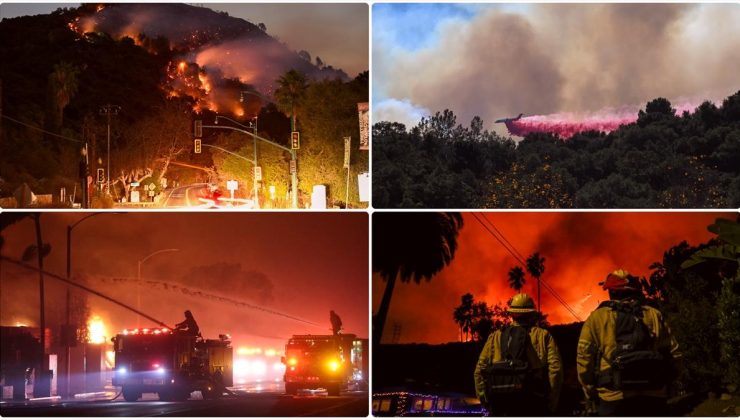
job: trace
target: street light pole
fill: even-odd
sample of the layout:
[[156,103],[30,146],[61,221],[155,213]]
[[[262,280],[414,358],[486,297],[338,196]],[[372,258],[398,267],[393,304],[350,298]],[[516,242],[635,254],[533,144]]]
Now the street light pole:
[[[216,115],[215,122],[218,125],[218,119],[221,118],[225,119],[246,129],[253,129],[253,136],[252,134],[253,141],[253,168],[252,172],[253,178],[253,188],[254,208],[259,208],[258,186],[258,182],[256,178],[257,166],[258,166],[257,153],[257,126],[258,118],[256,115],[250,122],[249,126],[244,125],[232,119],[228,118],[224,116]],[[242,93],[250,93],[246,91]],[[240,102],[242,99],[240,97]]]
[[[256,178],[257,166],[257,128],[258,116],[255,116],[250,124],[253,129],[253,140],[254,162],[253,175],[253,189],[255,208],[259,208],[258,185]],[[270,101],[259,93],[252,91],[241,91],[239,100],[244,103],[244,95],[246,94],[255,96],[263,100]],[[246,128],[245,126],[235,121],[232,121],[240,125]]]
[[[66,267],[66,278],[69,282],[71,279],[72,251],[72,232],[75,227],[84,221],[92,217],[109,213],[92,213],[84,217],[72,224],[67,226],[67,244]],[[71,367],[70,346],[69,338],[68,335],[65,339],[65,346],[66,382],[65,396],[67,397],[71,396],[70,390],[71,386],[70,371]],[[70,287],[68,283],[66,293],[66,329],[65,334],[69,333],[71,318],[71,298]],[[117,215],[121,213],[113,213]]]
[[[140,303],[140,294],[141,274],[142,264],[146,261],[152,257],[161,253],[179,251],[179,249],[167,248],[169,249],[161,249],[150,254],[144,258],[138,261],[137,278],[137,311],[141,312]],[[140,322],[140,316],[137,312],[137,328],[141,327]]]
[[[298,190],[297,167],[297,155],[296,150],[291,149],[287,149],[291,155],[291,159],[295,164],[295,170],[291,174],[291,186],[292,208],[297,209],[298,207]],[[291,132],[296,132],[296,127],[295,109],[294,105],[293,98],[291,98]],[[258,97],[271,103],[272,101],[258,93],[253,91],[240,91],[240,102],[244,102],[244,94],[250,94]],[[256,134],[256,125],[255,127],[255,136]],[[255,157],[255,163],[256,161],[256,155]],[[256,136],[255,141],[256,143]]]
[[[207,125],[203,125],[202,128],[224,129],[236,131],[255,137],[258,140],[265,142],[290,153],[293,160],[297,159],[296,158],[295,150],[293,150],[287,147],[252,133],[251,132],[234,127],[229,126]],[[292,183],[291,188],[297,191],[297,176],[294,175],[292,178]],[[230,121],[240,125],[239,123],[226,117],[222,116],[217,116],[217,118],[222,118]],[[293,208],[297,208],[297,201],[294,200],[293,204]]]
[[107,115],[107,172],[105,177],[106,181],[106,192],[109,196],[110,194],[110,137],[111,115],[117,115],[120,110],[120,106],[108,104],[102,106],[99,111],[100,115]]

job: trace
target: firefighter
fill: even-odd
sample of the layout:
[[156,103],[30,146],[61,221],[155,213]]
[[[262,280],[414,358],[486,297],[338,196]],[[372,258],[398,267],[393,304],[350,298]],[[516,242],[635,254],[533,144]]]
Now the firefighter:
[[184,332],[190,335],[196,336],[200,336],[199,328],[192,314],[189,310],[184,311],[185,320],[177,324],[176,323],[175,332]]
[[333,335],[338,335],[340,330],[342,329],[342,322],[340,317],[332,310],[330,312],[330,320],[332,327]]
[[490,335],[480,355],[474,374],[476,394],[490,415],[527,416],[539,416],[554,413],[557,407],[563,377],[561,357],[557,345],[548,331],[534,325],[540,317],[531,298],[526,294],[517,294],[511,299],[508,311],[512,318],[512,324]]
[[588,318],[582,327],[577,350],[577,372],[579,381],[585,394],[587,414],[597,414],[601,416],[666,416],[667,387],[680,368],[681,356],[678,345],[659,311],[644,304],[639,279],[623,269],[618,269],[607,275],[605,281],[599,283],[609,294],[609,301],[603,302]]

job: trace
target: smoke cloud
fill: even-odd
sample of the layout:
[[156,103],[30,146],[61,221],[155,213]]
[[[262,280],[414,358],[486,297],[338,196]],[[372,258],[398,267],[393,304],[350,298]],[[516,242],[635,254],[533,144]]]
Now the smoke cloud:
[[388,99],[379,101],[375,103],[372,115],[374,122],[387,121],[392,121],[402,123],[408,128],[412,127],[418,124],[422,117],[432,115],[429,110],[416,106],[407,100]]
[[[267,97],[272,96],[276,87],[275,82],[279,76],[292,69],[305,74],[308,79],[319,80],[333,78],[348,80],[347,74],[329,65],[319,67],[310,61],[310,56],[301,56],[254,24],[207,8],[178,4],[127,4],[101,7],[69,24],[71,28],[81,34],[89,32],[106,32],[117,38],[128,37],[148,48],[156,48],[157,42],[144,43],[142,34],[150,41],[164,36],[169,42],[169,46],[180,53],[167,69],[167,83],[163,88],[172,96],[190,96],[196,100],[195,112],[207,109],[218,112],[226,112],[239,117],[256,114],[239,102],[239,93],[249,85]],[[254,97],[248,97],[246,101],[260,101]]]
[[[550,115],[543,120],[556,124],[564,123],[557,118],[565,113],[587,114],[597,110],[631,107],[635,110],[653,98],[664,97],[672,101],[682,98],[697,104],[706,99],[719,100],[738,90],[737,70],[740,66],[740,8],[735,4],[524,4],[519,11],[502,10],[494,6],[481,10],[468,20],[454,18],[443,20],[433,29],[435,42],[416,49],[399,46],[392,34],[393,28],[376,21],[374,39],[374,88],[378,98],[403,98],[413,105],[435,111],[451,108],[464,122],[479,114],[490,125],[494,119],[522,114],[528,115]],[[610,125],[593,116],[587,125],[611,129]],[[571,127],[562,127],[564,133],[572,131]]]
[[[485,217],[492,222],[525,258],[537,251],[545,258],[543,279],[584,320],[607,295],[598,284],[610,272],[621,267],[638,276],[650,275],[649,264],[661,260],[665,251],[684,240],[693,245],[705,242],[714,236],[705,228],[719,217],[735,219],[736,214],[723,213],[485,213]],[[452,319],[453,309],[460,304],[460,297],[468,292],[489,304],[505,304],[515,291],[508,286],[508,271],[519,263],[496,241],[470,213],[463,213],[464,225],[458,238],[458,250],[451,264],[428,282],[397,284],[391,303],[384,340],[390,340],[395,324],[400,328],[400,342],[424,342],[437,343],[459,340],[459,329]],[[543,286],[542,291],[542,308],[553,324],[576,322],[575,318]],[[377,311],[386,283],[375,273],[373,279],[373,310]],[[528,275],[522,291],[537,298],[536,281]]]

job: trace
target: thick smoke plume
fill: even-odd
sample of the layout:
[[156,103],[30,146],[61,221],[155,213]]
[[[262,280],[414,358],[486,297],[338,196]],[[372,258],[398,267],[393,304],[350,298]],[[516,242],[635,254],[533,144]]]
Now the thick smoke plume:
[[[652,99],[663,97],[674,103],[680,98],[689,98],[699,103],[705,100],[720,100],[739,90],[737,72],[740,64],[740,7],[736,4],[535,4],[516,7],[480,6],[472,18],[450,18],[432,28],[431,41],[422,48],[408,49],[400,38],[405,33],[396,29],[394,21],[373,21],[373,88],[380,103],[392,98],[432,112],[450,109],[464,122],[480,115],[489,125],[499,118],[515,115],[548,115],[566,112],[583,113],[635,104],[643,106]],[[609,120],[590,123],[610,128]],[[415,19],[411,6],[405,19]]]
[[118,39],[127,37],[156,54],[163,41],[176,53],[176,58],[167,68],[167,80],[163,88],[170,96],[191,96],[196,102],[194,109],[197,113],[204,109],[228,113],[240,117],[246,114],[255,115],[254,106],[243,106],[239,99],[240,91],[255,89],[269,98],[274,92],[276,79],[290,69],[294,69],[305,74],[309,79],[318,80],[337,77],[345,80],[349,77],[342,71],[331,66],[317,66],[268,34],[255,24],[210,9],[180,4],[125,4],[83,8],[83,15],[68,25],[81,36],[89,32],[105,32]]
[[[545,259],[545,271],[542,277],[574,311],[581,319],[585,319],[608,295],[598,284],[612,270],[623,268],[638,276],[649,276],[651,263],[661,261],[665,251],[684,240],[693,246],[705,242],[714,236],[706,227],[719,217],[736,218],[732,213],[488,213],[484,215],[525,258],[538,250]],[[452,315],[463,294],[472,293],[477,300],[504,305],[516,292],[508,285],[508,270],[519,264],[470,213],[463,213],[464,225],[458,238],[458,248],[453,262],[430,280],[421,284],[399,283],[395,287],[388,317],[385,340],[390,340],[395,324],[400,331],[400,342],[424,342],[437,343],[459,340],[459,328],[454,322]],[[550,292],[542,288],[542,307],[552,324],[569,323],[577,321]],[[373,277],[373,310],[377,311],[386,284],[376,273]],[[537,297],[536,281],[527,274],[523,292]]]

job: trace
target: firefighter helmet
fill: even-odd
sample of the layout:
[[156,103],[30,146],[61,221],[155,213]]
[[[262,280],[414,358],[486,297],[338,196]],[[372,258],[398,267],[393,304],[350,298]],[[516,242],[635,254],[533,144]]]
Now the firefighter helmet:
[[607,275],[605,280],[599,283],[603,288],[605,290],[639,290],[640,286],[638,278],[632,275],[624,269],[617,269]]
[[512,297],[510,302],[508,311],[511,313],[527,313],[535,311],[535,307],[533,299],[528,295],[524,293],[520,293]]

